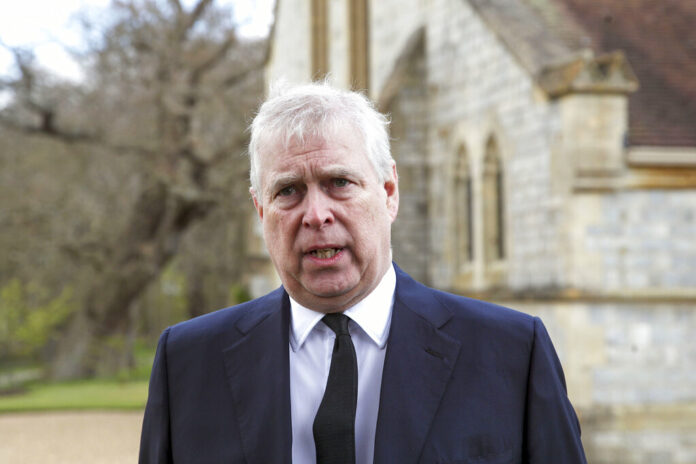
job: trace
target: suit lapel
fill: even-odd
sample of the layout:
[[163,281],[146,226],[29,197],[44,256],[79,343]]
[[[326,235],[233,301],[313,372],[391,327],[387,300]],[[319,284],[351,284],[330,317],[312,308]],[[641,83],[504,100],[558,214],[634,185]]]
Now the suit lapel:
[[289,383],[289,301],[286,293],[282,290],[278,290],[265,298],[263,304],[250,307],[247,313],[239,319],[236,328],[242,333],[242,338],[223,352],[229,383],[232,392],[239,431],[245,455],[248,463],[290,462],[292,440]]
[[420,455],[433,419],[452,373],[453,368],[459,354],[460,343],[438,330],[451,316],[448,310],[437,301],[433,291],[415,282],[397,267],[397,284],[382,381],[375,447],[375,463],[403,463],[416,462]]

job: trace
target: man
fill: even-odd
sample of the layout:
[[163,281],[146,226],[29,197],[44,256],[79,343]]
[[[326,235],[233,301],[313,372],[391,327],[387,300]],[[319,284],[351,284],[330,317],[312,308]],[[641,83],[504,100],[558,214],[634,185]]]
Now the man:
[[279,90],[264,103],[253,123],[250,144],[252,198],[263,227],[266,245],[283,287],[263,297],[173,326],[162,334],[154,363],[141,443],[140,462],[245,463],[327,462],[388,463],[585,463],[577,418],[568,400],[562,370],[550,340],[540,320],[509,309],[433,290],[417,283],[391,262],[390,227],[397,215],[399,200],[396,168],[389,149],[386,119],[361,95],[317,84]]

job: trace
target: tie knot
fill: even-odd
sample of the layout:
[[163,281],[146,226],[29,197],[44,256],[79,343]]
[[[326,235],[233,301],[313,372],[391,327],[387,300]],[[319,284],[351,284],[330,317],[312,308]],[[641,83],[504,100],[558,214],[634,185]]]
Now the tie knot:
[[331,313],[324,316],[322,320],[331,330],[335,332],[337,336],[342,335],[349,335],[348,327],[349,317],[344,315],[343,313]]

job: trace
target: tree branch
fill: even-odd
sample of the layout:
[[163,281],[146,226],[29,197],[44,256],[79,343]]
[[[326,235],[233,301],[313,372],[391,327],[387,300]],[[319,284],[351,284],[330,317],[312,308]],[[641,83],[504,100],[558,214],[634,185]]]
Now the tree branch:
[[38,115],[44,117],[40,126],[34,126],[22,124],[0,115],[0,124],[15,131],[31,135],[41,135],[48,136],[59,139],[67,143],[97,142],[97,138],[92,134],[76,132],[73,133],[59,130],[54,126],[52,113]]
[[43,136],[52,138],[68,144],[87,144],[96,145],[114,152],[121,154],[126,154],[130,153],[145,156],[152,156],[156,154],[156,151],[138,145],[118,144],[114,144],[107,141],[98,135],[94,134],[79,132],[70,132],[56,128],[52,123],[48,125],[34,126],[22,124],[0,115],[0,124],[9,129],[22,133],[34,136]]
[[182,16],[184,12],[181,4],[179,0],[169,0],[169,4],[173,7],[176,12],[178,18]]
[[60,250],[74,262],[80,264],[85,263],[91,266],[96,271],[101,271],[105,268],[105,264],[108,260],[108,256],[111,256],[113,250],[107,245],[103,243],[95,241],[85,241],[78,243],[64,243],[59,246]]
[[213,0],[200,0],[196,5],[193,11],[186,17],[186,22],[182,25],[184,26],[183,30],[184,34],[190,30],[193,26],[200,18],[208,7],[213,3]]
[[224,88],[230,88],[235,86],[239,84],[244,80],[250,75],[263,67],[263,64],[259,64],[258,66],[254,66],[239,73],[231,75],[224,79],[222,81],[220,86]]
[[191,74],[190,83],[193,84],[197,84],[205,73],[215,66],[221,61],[223,60],[227,53],[237,42],[237,38],[234,30],[228,33],[228,35],[224,42],[206,59],[202,61],[199,65],[194,68]]

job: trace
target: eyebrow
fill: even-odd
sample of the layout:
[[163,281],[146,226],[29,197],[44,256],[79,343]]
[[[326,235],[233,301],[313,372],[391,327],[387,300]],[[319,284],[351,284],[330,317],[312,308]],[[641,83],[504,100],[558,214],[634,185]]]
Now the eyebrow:
[[274,179],[272,181],[269,185],[270,193],[272,193],[285,186],[294,184],[301,180],[301,176],[295,174],[287,173],[283,173],[278,176]]
[[[361,172],[339,165],[337,166],[329,166],[322,170],[321,173],[322,177],[337,178],[343,178],[345,177],[355,179],[361,178]],[[293,173],[281,173],[269,183],[270,193],[273,193],[285,186],[291,185],[302,182],[303,176]]]
[[322,172],[329,177],[333,178],[340,177],[348,177],[355,178],[360,177],[360,172],[353,169],[347,168],[343,166],[330,166]]

